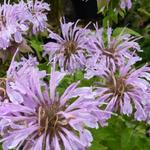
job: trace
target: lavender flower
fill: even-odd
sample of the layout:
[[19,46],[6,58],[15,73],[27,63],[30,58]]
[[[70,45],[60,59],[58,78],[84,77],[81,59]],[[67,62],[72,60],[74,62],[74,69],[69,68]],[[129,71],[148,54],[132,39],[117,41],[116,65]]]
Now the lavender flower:
[[85,65],[86,59],[86,53],[87,53],[86,49],[88,49],[87,41],[87,37],[85,35],[86,27],[84,28],[77,27],[78,20],[75,24],[71,22],[67,23],[61,21],[61,28],[62,36],[59,35],[50,31],[50,33],[49,37],[57,41],[55,42],[50,42],[45,45],[44,46],[45,54],[49,54],[49,60],[51,63],[54,62],[58,63],[60,68],[63,70],[70,72],[73,72],[78,69],[83,69]]
[[37,0],[33,1],[34,0],[28,0],[27,2],[27,6],[29,11],[31,15],[32,16],[30,21],[31,21],[33,28],[32,26],[32,30],[34,34],[38,32],[43,32],[47,27],[47,11],[50,11],[50,8],[48,3],[41,1]]
[[146,103],[144,106],[144,110],[146,115],[146,121],[149,125],[150,123],[150,103]]
[[40,31],[45,31],[43,30],[47,28],[47,24],[46,22],[47,20],[46,11],[50,10],[49,5],[40,1],[36,0],[34,3],[32,0],[28,0],[28,2],[26,3],[22,0],[18,3],[19,4],[15,3],[12,5],[8,3],[8,5],[5,0],[3,5],[0,5],[0,49],[5,49],[9,47],[13,44],[17,44],[22,42],[23,40],[23,35],[26,34],[26,33],[30,27],[31,26],[32,26],[32,30],[34,34]]
[[13,42],[20,43],[22,42],[22,35],[28,28],[28,27],[24,25],[20,19],[19,17],[18,19],[18,11],[16,9],[16,5],[14,6],[10,4],[6,4],[5,0],[3,5],[0,5],[0,49],[5,49],[9,47]]
[[[32,76],[31,72],[34,70],[36,73],[37,71],[39,75],[42,79],[46,74],[45,71],[39,71],[37,67],[38,63],[36,59],[30,56],[29,57],[28,59],[27,59],[23,57],[20,62],[15,62],[17,61],[12,60],[12,62],[10,66],[8,72],[7,70],[6,85],[6,91],[7,95],[9,98],[9,100],[15,104],[22,103],[23,101],[23,96],[21,96],[26,94],[25,90],[28,85],[29,87],[29,80],[30,76]],[[15,58],[15,55],[14,56]]]
[[126,114],[129,116],[134,110],[133,108],[135,108],[136,112],[135,113],[135,118],[140,121],[140,120],[144,120],[146,119],[146,115],[144,109],[144,102],[145,100],[149,101],[150,99],[150,95],[147,91],[149,83],[148,81],[150,78],[150,68],[146,66],[144,66],[138,69],[133,69],[132,66],[136,60],[134,60],[138,58],[131,58],[128,63],[127,65],[121,67],[119,71],[119,73],[117,69],[116,72],[109,71],[109,69],[107,69],[103,75],[103,78],[105,82],[100,83],[99,82],[100,86],[97,91],[99,96],[99,100],[102,101],[108,102],[107,108],[105,109],[110,111],[113,110],[115,111],[120,110],[121,113]]
[[[98,128],[98,122],[105,126],[105,121],[107,116],[105,111],[99,109],[97,101],[93,100],[94,96],[90,88],[84,87],[76,88],[79,82],[71,84],[60,97],[56,91],[57,86],[63,77],[64,77],[65,73],[55,72],[54,70],[51,74],[51,77],[49,86],[40,84],[41,77],[38,72],[33,69],[30,73],[33,75],[28,77],[29,85],[28,83],[25,89],[23,96],[23,100],[22,104],[18,104],[6,102],[1,103],[0,108],[0,129],[3,136],[0,141],[3,142],[3,149],[7,150],[10,149],[18,149],[22,148],[24,150],[28,149],[49,150],[51,149],[56,150],[66,149],[83,150],[90,146],[91,141],[93,140],[90,131],[86,127],[94,128]],[[19,93],[22,94],[22,92]]]
[[[119,36],[115,37],[112,36],[112,29],[110,28],[107,29],[107,42],[104,41],[103,38],[104,29],[98,29],[97,25],[95,25],[96,32],[89,40],[89,44],[91,52],[89,59],[87,60],[86,71],[87,69],[87,74],[91,74],[89,75],[92,76],[91,72],[95,72],[96,68],[96,65],[98,68],[99,64],[101,67],[102,65],[105,66],[111,70],[115,70],[115,69],[120,67],[125,64],[125,63],[131,56],[137,57],[135,53],[135,51],[140,51],[140,47],[138,43],[135,42],[136,39],[128,34],[122,34],[122,32]],[[92,62],[93,61],[92,65],[90,62]],[[104,68],[103,66],[102,68]]]
[[29,10],[27,3],[26,3],[22,0],[20,0],[19,3],[15,3],[14,2],[13,7],[15,7],[15,10],[17,15],[16,16],[20,21],[20,22],[29,28],[30,25],[33,18],[31,12]]
[[126,8],[131,9],[132,5],[132,4],[131,0],[121,0],[120,2],[120,6],[123,10],[124,9]]
[[[146,92],[149,94],[143,95],[143,96],[145,100],[144,101],[144,110],[146,114],[146,121],[149,125],[150,123],[150,99],[149,101],[150,93],[150,86],[149,84]],[[150,81],[150,78],[149,79]]]

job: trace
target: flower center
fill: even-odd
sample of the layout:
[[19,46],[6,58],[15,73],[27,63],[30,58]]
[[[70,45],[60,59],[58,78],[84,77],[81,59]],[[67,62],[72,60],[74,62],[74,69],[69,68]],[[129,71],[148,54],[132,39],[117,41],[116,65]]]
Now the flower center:
[[126,84],[125,81],[125,77],[112,77],[112,80],[108,83],[109,89],[110,87],[110,92],[113,93],[115,93],[113,94],[119,96],[117,97],[122,97],[124,94],[124,92],[129,91],[131,91],[133,88],[133,86],[129,84]]
[[65,50],[64,48],[65,54],[63,55],[67,56],[71,56],[70,55],[75,53],[76,51],[76,43],[73,41],[68,41],[64,44]]
[[122,96],[125,90],[126,86],[123,78],[116,78],[116,85],[114,87],[114,91],[115,95]]
[[6,25],[6,20],[4,16],[2,15],[0,15],[0,30],[2,30],[2,27]]
[[64,43],[64,55],[65,59],[64,63],[64,67],[65,71],[67,68],[67,64],[70,60],[70,57],[72,53],[73,55],[76,51],[77,50],[76,43],[72,41],[66,41],[68,42]]
[[38,109],[38,117],[39,131],[38,129],[40,136],[43,132],[51,134],[49,135],[52,136],[62,128],[59,127],[66,126],[67,126],[68,122],[64,120],[66,119],[57,113],[62,109],[64,108],[61,108],[58,102],[55,102],[55,103],[49,106],[49,105],[40,106]]
[[4,98],[6,95],[6,79],[4,78],[0,78],[0,97]]
[[115,49],[113,48],[107,48],[103,50],[103,54],[108,56],[109,57],[114,57]]

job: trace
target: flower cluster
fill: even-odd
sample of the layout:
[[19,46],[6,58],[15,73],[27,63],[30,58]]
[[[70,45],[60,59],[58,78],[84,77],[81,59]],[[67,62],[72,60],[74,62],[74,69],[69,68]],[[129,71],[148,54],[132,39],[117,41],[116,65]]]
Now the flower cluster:
[[[150,68],[147,64],[140,67],[135,67],[135,64],[142,59],[136,53],[141,52],[141,48],[137,42],[137,38],[128,34],[124,33],[124,29],[120,34],[115,35],[111,27],[107,29],[99,28],[97,24],[94,24],[94,30],[88,29],[88,25],[84,27],[79,26],[79,21],[66,23],[64,17],[60,22],[61,33],[57,34],[50,30],[49,38],[52,40],[43,46],[44,51],[43,56],[49,56],[49,62],[51,71],[48,75],[46,70],[39,68],[39,63],[35,57],[29,56],[28,58],[22,57],[19,62],[15,60],[19,49],[15,52],[5,77],[0,79],[0,141],[4,150],[12,149],[35,150],[84,150],[89,148],[93,139],[90,128],[97,128],[107,125],[107,120],[114,114],[121,114],[129,116],[134,115],[135,120],[150,122]],[[43,31],[47,28],[47,20],[46,11],[50,11],[49,4],[36,0],[35,1],[29,0],[26,3],[22,0],[18,3],[10,4],[5,2],[0,8],[0,49],[7,49],[13,42],[18,43],[22,42],[24,34],[31,30],[33,34]],[[67,83],[67,89],[64,85],[63,89],[60,93],[60,85],[63,81],[66,75],[73,75],[78,70],[82,71],[86,80],[93,78],[93,82],[91,86],[84,86],[79,82]],[[131,8],[131,0],[121,0],[121,9]],[[95,83],[95,78],[97,79]]]
[[43,31],[47,26],[46,22],[47,20],[46,12],[44,11],[49,11],[50,9],[48,4],[37,0],[34,3],[32,0],[28,0],[26,4],[23,0],[22,0],[18,3],[11,4],[4,1],[4,5],[0,5],[0,49],[6,49],[12,45],[15,44],[21,43],[23,40],[23,35],[25,35],[30,28],[31,28],[34,34],[40,31]]
[[139,121],[147,119],[147,112],[145,111],[149,106],[150,96],[149,92],[150,68],[146,65],[140,68],[135,69],[134,64],[142,59],[135,52],[141,51],[140,47],[135,38],[128,34],[123,34],[123,32],[117,36],[112,34],[112,28],[107,28],[107,35],[102,33],[106,31],[104,29],[100,29],[95,25],[96,32],[92,36],[89,40],[90,52],[87,58],[85,78],[89,79],[95,76],[99,77],[102,81],[96,84],[95,83],[95,88],[99,101],[109,103],[106,107],[106,111],[111,111],[120,112],[121,114],[125,114],[129,116],[134,112],[135,119],[139,120]]
[[[93,26],[95,26],[95,31],[89,30],[83,28],[77,27],[77,22],[76,24],[70,23],[61,23],[62,37],[50,31],[50,37],[57,42],[50,42],[44,45],[45,53],[49,54],[50,62],[51,63],[59,64],[59,66],[62,70],[70,73],[75,72],[77,68],[81,69],[86,71],[85,78],[89,79],[95,76],[99,77],[103,82],[98,84],[93,87],[97,94],[98,101],[101,102],[107,103],[106,110],[109,111],[113,111],[128,115],[128,116],[134,113],[137,120],[146,120],[146,114],[144,108],[145,99],[147,99],[147,104],[150,98],[148,90],[149,83],[150,77],[150,69],[147,65],[137,69],[134,68],[134,64],[142,59],[136,53],[142,51],[139,45],[136,41],[137,39],[129,34],[125,34],[123,30],[119,35],[113,35],[113,31],[110,27],[106,30],[102,28],[98,28],[97,24]],[[83,65],[83,67],[79,67],[79,64]],[[142,96],[145,95],[145,97]]]

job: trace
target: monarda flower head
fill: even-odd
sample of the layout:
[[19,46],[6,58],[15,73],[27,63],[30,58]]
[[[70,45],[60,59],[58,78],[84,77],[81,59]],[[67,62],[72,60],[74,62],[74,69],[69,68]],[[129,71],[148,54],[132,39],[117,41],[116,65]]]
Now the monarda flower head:
[[30,23],[31,21],[32,30],[33,34],[36,34],[38,32],[43,32],[46,28],[47,30],[47,24],[48,26],[47,22],[48,18],[47,20],[47,11],[50,11],[50,7],[48,3],[38,0],[28,0],[27,3],[28,10],[30,13],[31,18]]
[[27,59],[23,57],[22,57],[20,62],[14,61],[15,55],[17,54],[15,54],[10,66],[7,72],[6,81],[6,90],[7,96],[8,96],[10,101],[16,104],[24,102],[23,101],[23,95],[27,94],[26,93],[26,90],[25,90],[28,85],[29,87],[29,80],[31,75],[34,75],[31,73],[34,69],[34,72],[38,72],[38,73],[41,79],[42,78],[46,75],[46,72],[44,71],[39,71],[39,69],[37,67],[38,63],[36,59],[37,58],[35,58],[31,56]]
[[12,103],[17,103],[22,102],[23,99],[22,99],[20,94],[18,93],[24,90],[23,86],[24,84],[28,84],[28,78],[31,74],[30,75],[31,70],[35,69],[35,68],[37,69],[38,62],[37,62],[36,58],[31,57],[30,55],[28,59],[22,57],[20,62],[14,61],[16,55],[19,49],[18,49],[14,55],[14,56],[11,63],[9,68],[5,77],[1,78],[0,79],[0,93],[1,101],[9,97],[9,100],[12,101],[14,102]]
[[[133,56],[135,57],[136,56],[135,51],[140,51],[140,47],[138,43],[135,42],[136,39],[130,35],[128,34],[121,34],[115,37],[112,34],[112,29],[110,28],[107,29],[107,37],[105,41],[104,38],[104,29],[98,29],[97,25],[95,25],[96,32],[89,40],[89,44],[91,52],[89,59],[87,61],[86,70],[92,72],[94,68],[96,71],[96,68],[95,67],[102,64],[111,70],[113,70],[117,69],[126,63],[127,60]],[[94,62],[93,64],[89,63],[93,61]]]
[[74,150],[84,150],[89,146],[93,139],[91,134],[88,128],[97,128],[98,123],[104,125],[107,118],[105,111],[99,109],[97,101],[93,100],[94,95],[89,87],[83,87],[77,88],[78,82],[70,85],[60,97],[56,89],[60,81],[61,81],[65,74],[60,72],[52,71],[50,75],[50,82],[49,86],[40,84],[41,77],[40,77],[38,72],[33,69],[30,73],[33,75],[28,77],[30,82],[25,88],[26,94],[22,96],[24,101],[20,104],[16,104],[12,102],[2,102],[0,106],[0,128],[2,137],[0,141],[3,142],[3,149],[8,150],[8,149],[39,150],[59,150],[63,149]]
[[150,95],[148,91],[147,91],[149,84],[148,80],[150,79],[150,68],[146,66],[136,69],[134,69],[132,65],[137,60],[133,60],[136,58],[131,58],[127,65],[121,67],[120,70],[116,70],[116,72],[112,72],[108,68],[103,75],[103,78],[101,78],[105,81],[97,84],[99,84],[97,91],[99,98],[100,101],[104,101],[108,103],[106,110],[113,111],[119,111],[123,114],[130,115],[134,113],[136,119],[140,121],[146,119],[146,115],[144,110],[144,106],[145,100],[149,101],[150,99]]
[[50,42],[44,45],[45,54],[49,54],[49,61],[52,62],[57,62],[62,70],[70,72],[74,72],[75,70],[82,69],[84,68],[86,60],[86,55],[88,47],[87,42],[87,38],[85,34],[86,30],[86,27],[84,28],[77,27],[78,20],[76,23],[71,23],[73,22],[66,23],[61,21],[61,31],[62,35],[61,36],[51,31],[49,36],[50,38],[55,40],[57,42]]
[[18,16],[18,12],[16,10],[16,6],[14,6],[8,3],[8,5],[5,0],[3,5],[0,5],[0,49],[5,49],[12,45],[11,44],[15,42],[16,43],[21,43],[22,41],[22,33],[26,31],[27,30],[27,26],[24,25]]

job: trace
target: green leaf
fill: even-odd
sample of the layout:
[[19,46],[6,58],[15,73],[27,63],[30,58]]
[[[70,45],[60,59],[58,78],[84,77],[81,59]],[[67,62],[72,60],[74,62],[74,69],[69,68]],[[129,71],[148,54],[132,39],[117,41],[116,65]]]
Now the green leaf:
[[47,73],[50,73],[51,69],[51,65],[47,62],[43,63],[40,63],[38,66],[40,70],[46,70]]
[[37,39],[38,38],[33,38],[32,40],[31,38],[30,44],[31,42],[31,46],[36,52],[37,56],[39,60],[43,60],[42,59],[41,53],[43,49],[42,46],[42,42]]
[[133,148],[134,146],[134,142],[133,138],[134,130],[130,128],[126,128],[122,131],[121,138],[121,149],[124,150],[128,150]]
[[110,26],[110,21],[108,16],[106,16],[103,20],[103,27],[108,27],[109,24]]
[[115,30],[113,31],[113,35],[116,36],[120,34],[121,32],[124,33],[130,34],[138,37],[142,37],[142,35],[135,31],[127,27],[122,28],[124,27],[119,27],[115,28]]
[[124,18],[125,14],[123,10],[120,9],[118,12],[121,17]]
[[108,126],[103,128],[101,127],[98,129],[92,129],[91,131],[94,139],[92,143],[92,146],[88,149],[91,150],[104,150],[102,149],[111,150],[149,150],[150,144],[150,138],[146,137],[145,133],[146,133],[145,127],[144,123],[138,122],[134,120],[131,119],[133,118],[129,118],[126,116],[116,116],[118,117],[113,117],[109,120],[109,124]]
[[148,16],[149,17],[150,17],[150,13],[146,10],[142,8],[139,8],[138,11]]
[[104,11],[105,7],[107,7],[107,1],[105,0],[99,0],[101,1],[97,0],[98,13],[100,13]]
[[84,73],[81,71],[76,71],[74,74],[74,80],[77,81],[82,80],[84,77]]
[[2,147],[1,143],[0,146],[0,150],[3,150]]

